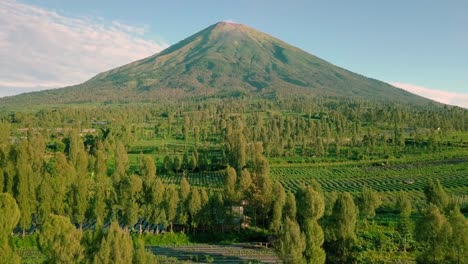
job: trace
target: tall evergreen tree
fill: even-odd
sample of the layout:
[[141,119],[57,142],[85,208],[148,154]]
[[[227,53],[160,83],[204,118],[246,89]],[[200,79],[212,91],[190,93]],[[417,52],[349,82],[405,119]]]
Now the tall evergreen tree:
[[121,230],[117,222],[113,222],[110,227],[107,233],[104,237],[100,243],[99,251],[94,255],[93,263],[98,264],[125,264],[132,263],[133,259],[133,245],[131,237],[128,233]]
[[283,209],[285,205],[286,201],[286,193],[283,187],[279,181],[276,181],[273,186],[273,193],[275,194],[274,199],[272,213],[272,218],[270,224],[270,230],[271,230],[276,233],[279,231],[283,220]]
[[301,233],[299,225],[294,221],[288,218],[285,221],[284,226],[280,234],[277,244],[276,248],[279,255],[286,264],[295,264],[306,263],[306,262],[303,256],[303,253],[306,247],[304,234]]
[[403,249],[406,253],[408,242],[412,237],[412,232],[413,228],[411,218],[410,220],[411,215],[411,211],[412,209],[410,200],[408,198],[406,193],[402,191],[400,191],[399,196],[398,195],[396,206],[400,214],[399,226],[398,227],[400,234],[402,238],[402,243]]
[[13,251],[9,243],[9,238],[14,228],[17,224],[20,218],[20,212],[16,202],[14,198],[10,194],[6,193],[0,193],[0,251],[0,257],[3,262],[6,263],[18,264],[21,263],[21,258],[15,253]]
[[366,225],[368,220],[372,220],[375,216],[375,210],[380,206],[381,202],[381,200],[377,192],[376,192],[371,188],[367,186],[363,186],[363,188],[360,195],[358,199],[359,211],[361,215],[365,221]]
[[81,231],[77,230],[71,223],[67,217],[55,215],[50,215],[41,228],[39,235],[39,245],[41,250],[46,257],[49,263],[79,263],[84,257],[84,250],[80,243],[82,235]]
[[28,148],[27,142],[23,141],[19,146],[16,164],[17,170],[17,176],[15,190],[15,197],[18,203],[20,209],[21,215],[19,224],[23,231],[23,237],[25,234],[25,230],[31,226],[32,219],[32,215],[34,211],[35,194],[35,190],[33,189],[32,176],[32,169],[30,163],[27,146]]
[[438,207],[441,211],[445,211],[447,209],[449,202],[449,198],[439,180],[437,179],[434,181],[430,179],[429,179],[427,184],[424,190],[424,193],[426,198],[427,204],[432,204]]
[[326,253],[328,263],[348,263],[353,262],[353,248],[356,242],[356,225],[358,214],[358,210],[353,200],[352,196],[348,193],[340,193],[334,206],[332,214],[330,217],[327,229],[327,234]]
[[286,200],[283,212],[283,218],[288,218],[294,220],[296,219],[297,215],[297,210],[296,199],[293,193],[289,192],[288,191],[286,198]]
[[449,215],[449,223],[452,229],[452,235],[449,241],[449,258],[452,263],[460,264],[464,263],[468,263],[468,221],[465,217],[460,211],[459,208],[455,208]]
[[439,208],[431,202],[428,207],[424,212],[422,217],[416,226],[416,239],[421,243],[424,248],[420,255],[418,256],[417,261],[419,263],[435,264],[436,263],[443,263],[447,261],[449,248],[449,244],[452,232],[452,229],[445,216],[441,213]]

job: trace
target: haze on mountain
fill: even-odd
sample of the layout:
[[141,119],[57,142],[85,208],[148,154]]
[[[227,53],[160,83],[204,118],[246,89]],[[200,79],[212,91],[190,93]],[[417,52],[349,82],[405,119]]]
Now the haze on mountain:
[[81,84],[64,88],[30,93],[0,99],[2,104],[27,104],[31,105],[44,104],[101,102],[154,102],[169,100],[245,97],[276,98],[293,95],[304,97],[312,96],[335,97],[349,97],[391,103],[422,105],[430,104],[435,102],[392,86],[386,83],[357,74],[341,68],[271,36],[241,24],[225,22],[219,22],[154,55],[102,73]]

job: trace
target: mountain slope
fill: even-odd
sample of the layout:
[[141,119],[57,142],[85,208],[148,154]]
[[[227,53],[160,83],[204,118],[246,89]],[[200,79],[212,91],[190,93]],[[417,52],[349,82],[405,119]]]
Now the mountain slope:
[[282,41],[243,25],[224,22],[220,22],[199,32],[155,55],[111,70],[100,74],[80,85],[59,89],[27,94],[4,99],[5,102],[49,103],[96,102],[113,100],[120,101],[155,101],[166,99],[245,96],[253,96],[272,97],[280,95],[296,94],[306,96],[312,95],[354,97],[371,100],[385,100],[389,102],[397,102],[415,104],[426,104],[431,101],[385,83],[359,75],[338,67]]

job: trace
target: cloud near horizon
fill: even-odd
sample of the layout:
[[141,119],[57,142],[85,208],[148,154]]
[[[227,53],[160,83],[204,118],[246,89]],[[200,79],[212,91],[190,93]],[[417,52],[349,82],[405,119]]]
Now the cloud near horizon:
[[466,108],[468,108],[468,93],[462,93],[446,91],[438,89],[429,88],[421,86],[406,83],[396,82],[388,82],[392,85],[418,95],[446,104],[450,105],[454,105]]
[[55,88],[82,83],[99,73],[157,53],[168,46],[165,42],[145,39],[148,27],[138,27],[122,23],[118,21],[106,21],[102,19],[75,17],[66,16],[53,11],[11,0],[1,0],[0,5],[0,59],[0,97],[38,90]]

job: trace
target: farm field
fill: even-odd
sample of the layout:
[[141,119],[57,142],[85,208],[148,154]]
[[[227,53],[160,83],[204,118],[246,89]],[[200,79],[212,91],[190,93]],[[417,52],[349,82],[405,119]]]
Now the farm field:
[[244,244],[220,245],[200,244],[184,246],[170,247],[163,247],[153,246],[147,247],[147,250],[155,254],[160,257],[168,257],[171,259],[164,262],[164,258],[159,261],[161,263],[174,263],[174,257],[178,262],[195,263],[280,263],[280,261],[273,250],[268,248],[253,244]]
[[[349,192],[356,193],[361,191],[364,185],[370,187],[383,194],[383,197],[393,200],[399,191],[404,191],[417,201],[422,202],[424,197],[423,190],[429,179],[438,179],[450,194],[454,195],[468,204],[468,156],[464,156],[437,159],[403,162],[393,164],[369,163],[321,164],[286,164],[272,165],[270,171],[272,179],[277,180],[289,191],[296,192],[300,186],[309,184],[313,180],[318,181],[325,192]],[[196,172],[187,174],[187,179],[190,185],[211,188],[222,188],[225,177],[225,171],[216,171],[214,172]],[[179,185],[182,178],[182,173],[176,174],[162,174],[161,178],[165,184],[174,184]]]

